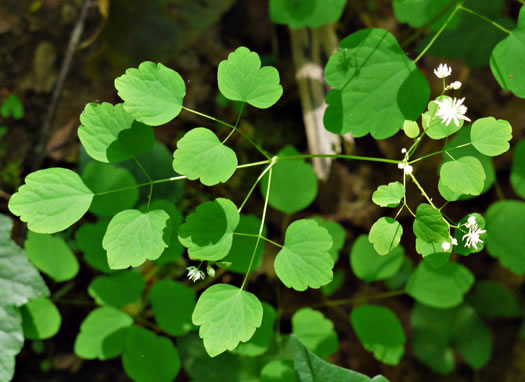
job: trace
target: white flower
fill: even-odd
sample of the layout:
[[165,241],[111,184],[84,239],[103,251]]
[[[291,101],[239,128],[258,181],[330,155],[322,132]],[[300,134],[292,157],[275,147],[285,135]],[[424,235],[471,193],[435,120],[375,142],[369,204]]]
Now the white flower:
[[404,169],[405,167],[405,163],[401,162],[399,163],[398,164],[398,168],[400,169]]
[[462,84],[460,81],[456,81],[454,82],[449,85],[452,89],[457,90],[461,88]]
[[406,148],[402,148],[401,153],[404,154],[408,151],[407,150]]
[[199,269],[194,266],[192,266],[185,268],[188,270],[188,274],[187,277],[194,282],[195,282],[200,279],[204,279],[206,277],[205,276],[204,272],[199,270]]
[[404,168],[404,173],[407,175],[411,174],[413,171],[413,167],[410,165],[406,165]]
[[452,69],[445,64],[441,64],[434,70],[434,74],[439,78],[443,78],[447,77],[452,74]]
[[468,121],[472,121],[464,115],[467,111],[467,107],[462,104],[465,98],[459,99],[458,101],[455,97],[454,99],[448,97],[440,101],[436,100],[434,101],[439,107],[438,111],[436,114],[436,116],[440,117],[447,127],[453,119],[456,126],[459,126],[459,118]]
[[486,233],[486,230],[479,228],[475,216],[470,216],[468,221],[465,225],[470,231],[462,237],[462,240],[466,240],[465,246],[470,248],[472,245],[477,250],[477,243],[484,243],[480,238],[480,234]]
[[458,243],[458,242],[456,238],[452,238],[451,243],[453,244],[451,245],[456,245],[457,247]]
[[446,242],[443,242],[441,246],[444,251],[448,251],[451,247],[451,243],[447,242],[449,241],[444,241]]

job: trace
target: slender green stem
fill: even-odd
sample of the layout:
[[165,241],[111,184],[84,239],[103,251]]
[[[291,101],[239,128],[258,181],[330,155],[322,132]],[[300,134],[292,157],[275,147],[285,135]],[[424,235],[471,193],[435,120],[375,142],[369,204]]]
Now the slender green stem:
[[147,209],[149,210],[150,203],[151,203],[153,187],[153,181],[149,174],[137,158],[133,158],[135,159],[135,161],[142,171],[148,180],[149,182],[150,188],[148,198]]
[[414,63],[417,63],[426,53],[434,43],[436,40],[445,29],[451,21],[458,11],[464,2],[466,0],[463,0],[457,5],[449,16],[446,21],[436,33],[429,43],[428,43],[422,51],[417,57],[414,61]]
[[225,144],[227,140],[231,137],[236,130],[237,130],[240,119],[245,106],[245,105],[244,101],[241,106],[241,110],[239,112],[235,125],[234,124],[235,129],[232,129],[228,136],[222,141],[222,144]]
[[264,236],[260,236],[256,234],[251,234],[245,233],[235,232],[232,234],[239,236],[244,236],[249,237],[260,238],[278,247],[283,248],[283,245],[277,243],[269,239]]
[[[437,209],[437,208],[433,203],[431,199],[427,194],[423,188],[416,179],[413,174],[408,174],[419,189],[424,197],[426,198],[429,203],[433,208]],[[448,225],[448,222],[447,223]]]
[[272,177],[272,164],[276,163],[275,157],[269,167],[269,173],[267,189],[263,210],[259,232],[254,249],[252,253],[251,259],[242,284],[240,289],[243,290],[245,286],[249,276],[253,263],[257,249],[261,239],[264,225],[265,222],[268,203],[270,192],[271,183]]
[[277,161],[284,160],[304,159],[319,158],[335,158],[348,159],[368,161],[376,162],[380,162],[393,164],[397,164],[402,161],[381,158],[361,156],[348,155],[338,154],[305,154],[303,155],[283,156],[277,157]]
[[466,147],[471,145],[473,144],[469,142],[469,143],[462,144],[454,147],[448,148],[446,150],[442,150],[428,154],[424,156],[417,158],[409,162],[409,164],[412,164],[427,158],[437,155],[441,154],[446,151],[449,151],[454,150],[460,148]]
[[241,205],[238,210],[239,214],[247,202],[254,190],[257,185],[262,179],[267,172],[271,170],[271,168],[275,165],[276,161],[272,159],[272,161],[259,176],[254,183],[247,194]]
[[205,114],[188,108],[183,106],[182,108],[187,111],[203,117],[214,121],[237,131],[253,146],[264,156],[268,159],[270,160],[271,156],[264,150],[258,145],[248,136],[243,132],[236,127],[228,123],[211,116]]
[[308,306],[312,308],[317,308],[329,306],[347,305],[362,302],[366,302],[388,298],[405,294],[407,292],[404,289],[385,292],[370,296],[361,296],[348,299],[331,300],[321,303]]
[[460,9],[466,12],[474,15],[489,23],[502,31],[507,34],[511,34],[511,31],[507,29],[493,20],[469,8],[465,7],[461,4],[460,3],[459,8]]
[[416,216],[415,214],[408,205],[409,204],[405,203],[405,206],[412,216],[415,218]]
[[266,160],[264,161],[254,162],[246,164],[240,165],[237,166],[237,169],[252,167],[258,166],[270,163],[272,161],[270,160]]
[[74,287],[75,284],[74,281],[71,281],[69,282],[63,286],[51,296],[51,300],[56,301],[58,300],[70,290]]

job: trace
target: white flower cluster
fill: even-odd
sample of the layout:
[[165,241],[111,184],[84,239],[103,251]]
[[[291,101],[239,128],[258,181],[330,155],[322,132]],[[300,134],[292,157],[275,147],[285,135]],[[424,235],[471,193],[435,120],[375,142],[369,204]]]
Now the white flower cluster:
[[206,277],[205,276],[204,272],[200,270],[196,267],[195,266],[191,266],[186,268],[188,270],[188,274],[187,276],[190,280],[194,282],[194,283],[200,279],[204,279]]
[[466,240],[465,246],[470,248],[472,245],[476,250],[478,244],[484,242],[480,238],[480,234],[486,233],[486,230],[479,228],[475,216],[470,216],[465,226],[470,231],[462,237],[462,240]]
[[409,160],[407,149],[405,148],[404,147],[401,151],[402,154],[404,154],[404,158],[403,162],[398,163],[398,168],[403,170],[405,175],[409,175],[413,172],[413,168],[412,166],[408,164],[408,158]]
[[[467,117],[465,115],[467,111],[467,107],[463,103],[466,98],[456,99],[446,98],[442,101],[434,101],[439,107],[436,116],[440,117],[447,127],[453,119],[456,126],[459,126],[459,120],[462,119],[470,122],[471,120]],[[434,70],[434,74],[439,78],[444,78],[450,76],[453,70],[445,64],[441,64]],[[455,81],[445,87],[444,91],[451,89],[458,90],[461,86],[461,82]]]

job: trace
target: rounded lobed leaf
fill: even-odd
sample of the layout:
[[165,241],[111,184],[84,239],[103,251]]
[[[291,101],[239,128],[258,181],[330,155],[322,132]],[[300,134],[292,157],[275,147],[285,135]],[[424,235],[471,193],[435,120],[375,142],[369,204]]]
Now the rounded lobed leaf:
[[31,340],[46,339],[54,336],[59,331],[62,321],[60,313],[55,304],[48,297],[39,297],[39,298],[31,300],[25,305],[21,307],[20,311],[22,316],[22,322],[24,333],[24,337]]
[[293,29],[297,29],[305,27],[312,28],[318,28],[326,24],[337,22],[340,18],[346,4],[346,0],[270,0],[270,17],[273,22],[287,25]]
[[430,88],[426,79],[413,62],[406,55],[393,35],[383,29],[363,29],[347,37],[340,43],[339,50],[330,59],[325,68],[325,76],[327,83],[335,88],[327,95],[327,107],[324,118],[325,128],[336,134],[344,134],[351,132],[354,137],[362,137],[369,133],[376,139],[383,139],[391,137],[403,128],[405,120],[417,120],[426,107],[430,94]]
[[403,229],[400,223],[394,219],[389,217],[382,217],[374,223],[370,230],[368,239],[373,245],[379,255],[386,255],[388,254],[399,245],[401,237],[403,233]]
[[228,350],[234,350],[240,342],[247,342],[254,334],[257,328],[262,325],[263,309],[262,304],[255,295],[228,284],[215,284],[204,291],[198,300],[192,318],[193,324],[200,326],[199,335],[203,340],[207,352],[212,358]]
[[177,142],[177,149],[173,155],[173,169],[180,174],[188,177],[188,179],[193,180],[200,178],[201,183],[207,186],[211,186],[228,181],[235,171],[238,164],[237,157],[234,151],[220,142],[216,135],[211,130],[204,128],[194,128],[184,135],[184,137]]
[[172,342],[168,338],[158,336],[151,331],[141,327],[131,327],[125,341],[125,350],[122,356],[122,360],[125,372],[133,381],[140,382],[170,382],[174,381],[179,372],[181,364],[179,354]]
[[523,55],[523,48],[525,44],[525,7],[522,6],[519,15],[517,27],[503,40],[499,42],[493,50],[490,59],[490,66],[492,73],[503,89],[512,91],[518,98],[525,98],[525,55]]
[[416,237],[430,243],[437,242],[442,242],[449,239],[449,225],[444,221],[440,211],[427,204],[423,203],[418,206],[416,213],[416,217],[413,224],[413,230]]
[[379,255],[369,241],[366,235],[360,235],[353,244],[350,254],[350,262],[353,273],[359,278],[367,282],[369,282],[386,279],[395,275],[401,267],[403,263],[404,255],[404,251],[401,246],[397,247],[391,252],[385,256]]
[[222,198],[218,198],[214,201],[206,202],[198,206],[195,211],[188,215],[185,222],[179,229],[179,239],[182,245],[188,248],[189,257],[195,260],[214,261],[223,259],[229,252],[232,246],[233,237],[233,233],[240,221],[240,215],[234,203],[227,199]]
[[150,150],[154,142],[155,138],[154,133],[151,127],[135,121],[133,117],[125,111],[122,104],[113,105],[105,102],[101,104],[93,103],[88,103],[80,116],[81,125],[78,130],[78,136],[87,153],[94,159],[101,162],[110,163],[118,162],[138,156]]
[[75,277],[79,270],[79,264],[77,259],[74,254],[64,240],[60,238],[45,234],[40,234],[29,231],[25,243],[26,253],[33,264],[41,271],[56,281],[61,282],[69,280]]
[[320,226],[316,221],[306,219],[296,221],[289,225],[286,231],[284,245],[275,258],[274,265],[275,271],[278,277],[288,288],[292,288],[298,291],[304,291],[309,287],[314,288],[318,288],[329,283],[333,277],[332,271],[334,263],[329,251],[333,244],[332,238],[326,229]]
[[137,301],[144,291],[146,283],[144,277],[140,272],[130,271],[124,271],[108,276],[98,276],[91,282],[88,288],[88,294],[100,305],[111,305],[116,307],[120,307]]
[[[156,321],[160,328],[174,336],[182,336],[188,333],[194,328],[192,324],[192,314],[194,310],[196,302],[196,295],[194,290],[184,284],[170,280],[162,280],[155,283],[153,287],[150,291],[149,296]],[[175,300],[178,303],[174,304]]]
[[397,181],[391,182],[387,185],[380,185],[374,192],[372,196],[372,201],[377,205],[384,207],[388,207],[393,208],[397,207],[405,195],[405,189],[404,185]]
[[163,238],[169,216],[165,211],[159,210],[155,210],[143,213],[138,210],[126,210],[119,213],[113,217],[109,224],[102,243],[103,247],[107,252],[108,264],[111,269],[123,269],[131,266],[136,267],[144,263],[147,259],[154,260],[159,257],[167,246]]
[[89,208],[94,196],[93,192],[85,185],[79,175],[69,169],[61,168],[49,168],[31,173],[25,178],[25,182],[9,201],[9,209],[14,215],[19,216],[22,221],[27,223],[29,230],[40,233],[55,233],[66,229],[82,218]]
[[463,300],[464,294],[470,289],[474,282],[474,277],[468,269],[458,263],[449,262],[439,268],[435,268],[431,266],[426,262],[422,262],[410,276],[406,286],[406,292],[420,303],[438,308],[449,308],[460,304]]
[[111,306],[94,309],[84,320],[81,325],[79,333],[75,341],[74,348],[75,354],[85,359],[97,359],[104,360],[116,357],[124,351],[124,343],[128,329],[133,325],[133,318],[127,314]]
[[325,220],[320,217],[313,217],[310,219],[316,221],[319,225],[327,230],[332,238],[333,244],[329,252],[334,260],[334,264],[336,263],[339,257],[339,251],[343,248],[346,237],[346,233],[343,227],[338,223],[334,221],[329,220]]
[[402,359],[404,352],[404,345],[406,341],[406,337],[402,326],[396,315],[388,308],[376,305],[362,305],[352,310],[350,319],[352,326],[356,333],[362,345],[369,351],[373,352],[376,359],[384,363],[392,365],[397,365]]
[[94,268],[102,272],[107,273],[116,272],[109,268],[106,252],[102,246],[102,243],[109,221],[101,220],[94,224],[86,223],[81,225],[75,234],[76,244],[81,251],[83,252],[85,261]]
[[500,155],[507,151],[510,147],[509,141],[512,139],[512,128],[508,121],[502,120],[497,120],[493,117],[487,117],[476,120],[473,124],[471,130],[471,141],[473,146],[481,153],[488,156],[495,156]]
[[483,167],[477,158],[470,156],[464,156],[454,160],[448,161],[443,164],[440,169],[440,181],[453,192],[461,194],[479,195],[483,191],[484,183],[486,176]]
[[244,356],[255,357],[264,354],[270,347],[274,338],[274,329],[276,317],[276,311],[272,306],[262,301],[263,311],[263,316],[261,326],[256,329],[255,333],[251,339],[244,343],[240,343],[238,347],[233,352]]
[[303,308],[294,313],[292,317],[292,334],[296,336],[306,347],[320,357],[327,357],[333,354],[338,350],[339,344],[337,333],[334,329],[334,325],[332,321],[324,316],[321,312],[308,308]]
[[268,66],[261,68],[261,61],[258,54],[245,47],[239,47],[234,52],[230,53],[227,60],[224,60],[219,64],[217,76],[219,90],[226,98],[235,101],[239,101],[246,102],[255,107],[265,109],[276,103],[283,94],[283,90],[280,84],[279,73],[274,67]]
[[182,109],[183,99],[186,93],[186,87],[183,79],[177,72],[167,67],[160,63],[156,64],[152,62],[147,61],[140,64],[138,69],[134,68],[127,69],[125,74],[115,79],[115,86],[118,91],[118,95],[124,100],[124,109],[133,116],[136,120],[151,126],[158,126],[166,123],[170,121],[178,115]]

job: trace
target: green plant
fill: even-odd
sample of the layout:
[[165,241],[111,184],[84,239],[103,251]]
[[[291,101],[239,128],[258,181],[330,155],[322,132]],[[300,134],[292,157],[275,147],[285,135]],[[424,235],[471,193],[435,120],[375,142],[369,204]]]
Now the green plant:
[[[57,282],[74,279],[79,265],[66,243],[70,241],[83,251],[88,264],[106,274],[95,278],[87,290],[98,306],[82,323],[73,349],[81,358],[106,360],[121,355],[125,372],[135,381],[172,381],[182,365],[194,380],[209,380],[211,371],[216,380],[296,380],[387,381],[382,375],[372,379],[322,360],[337,351],[338,338],[331,321],[313,307],[303,308],[292,315],[292,336],[282,335],[277,324],[285,308],[268,304],[248,290],[251,275],[260,264],[265,242],[278,248],[273,267],[280,282],[297,291],[320,287],[329,296],[342,281],[333,268],[344,242],[344,231],[339,224],[317,218],[298,219],[287,225],[282,244],[266,236],[265,229],[268,206],[289,215],[308,207],[317,196],[317,179],[306,159],[314,157],[288,146],[273,156],[238,127],[246,106],[267,109],[276,103],[284,92],[276,68],[262,65],[258,54],[240,46],[220,63],[217,76],[219,90],[226,99],[243,103],[234,125],[185,107],[186,84],[179,74],[161,64],[145,62],[114,80],[123,104],[88,104],[80,118],[79,139],[92,160],[84,165],[80,175],[66,168],[48,168],[31,173],[9,203],[9,209],[31,229],[24,248],[33,265]],[[460,89],[460,82],[446,83],[452,69],[442,64],[434,72],[443,82],[442,93],[431,101],[429,83],[416,64],[460,11],[485,17],[461,2],[424,13],[429,22],[437,18],[444,20],[415,61],[408,58],[392,33],[379,29],[363,29],[345,38],[325,68],[326,81],[333,87],[326,100],[325,127],[333,133],[387,139],[403,130],[413,143],[396,159],[339,154],[325,156],[347,160],[376,162],[399,168],[398,179],[379,186],[371,198],[376,205],[398,210],[378,219],[367,236],[360,236],[353,245],[350,256],[352,272],[365,283],[383,280],[391,290],[373,296],[325,301],[321,307],[366,302],[352,311],[349,321],[363,347],[384,363],[397,366],[405,353],[406,335],[394,311],[370,301],[407,294],[417,302],[412,313],[412,347],[418,359],[442,374],[454,369],[452,350],[457,349],[472,368],[482,368],[490,358],[492,342],[481,310],[474,309],[464,298],[476,281],[470,269],[450,259],[452,252],[466,256],[486,249],[513,273],[525,273],[524,259],[525,201],[496,201],[483,216],[473,211],[457,222],[445,215],[447,203],[468,199],[486,192],[495,183],[491,158],[509,151],[513,130],[507,121],[485,116],[470,123],[464,101],[445,95]],[[8,380],[13,373],[13,356],[21,349],[21,316],[26,338],[44,339],[55,333],[60,318],[51,300],[40,297],[49,293],[24,257],[30,279],[20,281],[30,286],[22,297],[2,296],[0,307],[16,325],[0,328],[0,333],[14,333],[14,339],[3,355],[11,364],[3,379]],[[524,52],[525,7],[521,9],[517,27],[511,31],[494,21],[490,22],[509,35],[494,47],[490,60],[492,72],[502,87],[521,97],[525,77]],[[159,188],[189,179],[210,187],[228,181],[239,169],[264,167],[242,202],[220,197],[200,204],[183,219],[177,206],[181,192],[177,187]],[[220,138],[207,127],[195,127],[178,140],[169,170],[157,164],[165,163],[166,148],[155,143],[152,127],[172,121],[183,110],[230,128],[232,133]],[[341,14],[313,16],[321,1],[275,1],[271,2],[271,17],[292,27],[319,26]],[[443,155],[437,186],[446,203],[438,207],[418,180],[417,167],[422,160]],[[501,315],[518,315],[514,295],[485,283],[472,298],[475,307],[504,294],[509,306]],[[225,144],[234,133],[241,134],[261,156],[260,161],[239,165],[236,152]],[[400,243],[403,234],[410,226],[397,221],[402,211],[411,216],[415,250],[423,257],[414,270]],[[511,179],[517,194],[524,197],[523,142],[517,145]],[[241,214],[258,185],[264,201],[259,217]],[[22,251],[9,240],[10,224],[3,216],[2,258]],[[421,142],[428,138],[444,142],[442,150],[417,156]],[[241,284],[209,283],[229,270],[244,275]],[[418,9],[402,8],[407,1],[394,1],[400,20],[416,20]],[[411,208],[406,191],[409,186],[417,188],[426,201]],[[99,218],[97,222],[76,225],[88,211]],[[193,288],[181,282],[186,268],[193,283],[205,278]],[[51,299],[58,302],[72,284],[65,284]],[[18,281],[10,273],[3,278],[11,285]],[[186,247],[191,267],[181,258]],[[168,336],[178,338],[176,347]],[[197,328],[202,342],[192,332]],[[66,230],[64,236],[50,235]]]

